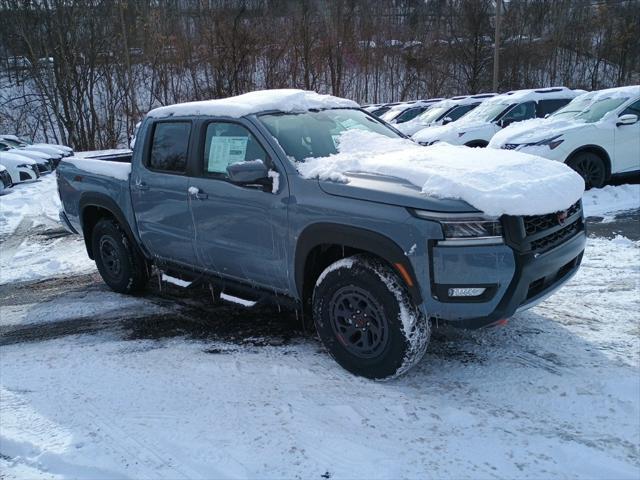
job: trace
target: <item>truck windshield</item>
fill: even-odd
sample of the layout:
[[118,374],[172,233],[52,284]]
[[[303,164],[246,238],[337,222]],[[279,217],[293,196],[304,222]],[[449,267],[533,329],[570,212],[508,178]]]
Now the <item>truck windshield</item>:
[[264,114],[259,117],[264,125],[277,141],[291,160],[301,162],[306,158],[315,157],[326,157],[332,154],[336,154],[339,137],[346,130],[357,129],[374,132],[390,137],[399,138],[398,134],[386,126],[360,110],[352,109],[328,109],[330,110],[312,111],[301,113],[286,113]]

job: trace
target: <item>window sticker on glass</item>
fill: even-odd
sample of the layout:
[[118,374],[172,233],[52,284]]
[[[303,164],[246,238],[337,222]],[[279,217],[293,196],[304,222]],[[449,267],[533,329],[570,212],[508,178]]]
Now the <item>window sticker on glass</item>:
[[207,169],[209,172],[220,173],[226,173],[227,166],[236,163],[244,161],[246,154],[248,139],[246,136],[239,137],[227,136],[218,137],[214,136],[211,139]]

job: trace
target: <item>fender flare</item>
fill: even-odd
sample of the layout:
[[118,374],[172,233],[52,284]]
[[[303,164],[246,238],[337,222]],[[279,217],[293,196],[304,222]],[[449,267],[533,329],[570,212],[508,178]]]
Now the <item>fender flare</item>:
[[[383,259],[399,273],[413,300],[416,305],[421,305],[423,301],[418,280],[411,264],[403,249],[391,239],[379,233],[363,228],[333,223],[316,223],[306,227],[299,236],[296,245],[294,263],[296,289],[300,299],[303,299],[304,285],[305,263],[310,252],[316,247],[324,244],[337,245],[353,248],[371,253]],[[412,285],[408,285],[400,268],[404,269],[406,274],[413,280]]]
[[89,257],[93,259],[91,244],[91,235],[85,235],[84,214],[87,207],[98,207],[108,211],[117,221],[125,232],[129,239],[141,252],[145,258],[149,258],[145,254],[132,230],[130,225],[124,213],[119,205],[110,197],[101,193],[87,192],[83,193],[79,201],[79,213],[80,223],[85,244]]

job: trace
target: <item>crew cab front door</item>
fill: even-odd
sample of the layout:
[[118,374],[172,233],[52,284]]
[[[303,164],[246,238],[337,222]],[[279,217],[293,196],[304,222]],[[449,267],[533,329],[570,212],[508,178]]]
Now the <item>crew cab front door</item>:
[[239,185],[231,182],[225,169],[228,165],[242,161],[262,160],[275,173],[278,169],[265,148],[250,130],[250,124],[239,121],[211,121],[201,126],[202,138],[199,152],[199,175],[189,178],[189,207],[194,220],[194,244],[197,265],[206,270],[224,277],[264,287],[284,290],[288,289],[287,238],[287,208],[288,188],[285,175],[278,172],[278,189],[267,188],[256,185]]
[[131,196],[140,239],[145,248],[153,255],[161,259],[191,265],[195,259],[192,240],[193,232],[192,220],[188,208],[186,172],[192,121],[171,121],[159,121],[150,126],[150,135],[142,148],[141,159],[134,159],[134,169],[131,176]]

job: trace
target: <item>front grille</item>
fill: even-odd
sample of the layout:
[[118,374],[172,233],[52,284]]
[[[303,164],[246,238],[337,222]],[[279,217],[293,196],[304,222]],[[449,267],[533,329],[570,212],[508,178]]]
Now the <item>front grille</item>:
[[503,217],[503,225],[505,232],[505,238],[508,244],[518,251],[523,252],[532,252],[541,253],[555,247],[584,230],[581,201],[578,201],[565,211],[542,215],[517,217],[507,216]]
[[578,233],[580,227],[579,222],[575,222],[540,239],[531,242],[531,250],[536,251],[546,250],[562,242],[563,240],[571,237]]
[[45,164],[37,164],[37,168],[39,173],[44,173],[48,171],[49,170]]
[[[537,233],[554,227],[560,224],[559,221],[558,213],[552,213],[552,214],[533,216],[527,216],[523,217],[526,235],[533,235]],[[566,219],[570,218],[580,210],[580,202],[578,201],[569,208],[566,212]]]
[[504,144],[501,148],[502,149],[508,150],[512,150],[516,149],[519,145],[519,144],[506,143],[508,144]]

